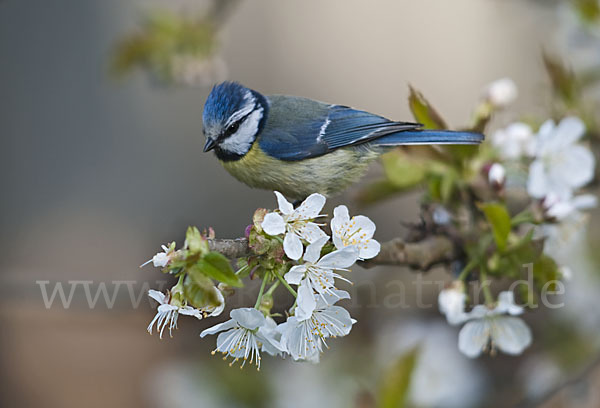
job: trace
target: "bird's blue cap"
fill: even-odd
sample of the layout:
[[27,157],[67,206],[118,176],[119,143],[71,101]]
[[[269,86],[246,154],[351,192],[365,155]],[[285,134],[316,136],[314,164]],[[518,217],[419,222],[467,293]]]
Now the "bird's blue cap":
[[215,125],[225,123],[231,115],[242,108],[247,102],[247,96],[251,90],[236,82],[227,81],[214,86],[206,101],[204,108],[203,117],[205,126]]

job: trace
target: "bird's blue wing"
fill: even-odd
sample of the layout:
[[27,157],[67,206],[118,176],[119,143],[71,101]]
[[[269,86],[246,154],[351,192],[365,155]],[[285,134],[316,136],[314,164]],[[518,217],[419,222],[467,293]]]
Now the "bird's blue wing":
[[262,150],[269,155],[278,159],[289,161],[301,160],[322,155],[341,147],[356,145],[391,134],[407,130],[415,130],[420,128],[421,124],[401,122],[393,122],[383,117],[347,107],[338,105],[331,105],[303,98],[280,96],[269,96],[270,106],[267,122],[259,138],[259,144]]

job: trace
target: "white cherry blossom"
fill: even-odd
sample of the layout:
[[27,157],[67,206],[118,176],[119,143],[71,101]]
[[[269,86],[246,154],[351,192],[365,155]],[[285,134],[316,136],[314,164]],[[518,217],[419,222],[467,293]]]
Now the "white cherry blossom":
[[334,209],[334,216],[331,222],[332,238],[335,246],[339,249],[353,245],[358,246],[360,259],[369,259],[374,257],[380,252],[380,244],[372,238],[375,232],[376,226],[368,217],[360,215],[350,218],[348,208],[344,205],[340,205]]
[[594,177],[595,158],[589,149],[576,142],[585,134],[585,124],[577,117],[566,117],[557,125],[551,120],[544,123],[537,134],[535,159],[530,165],[527,189],[530,196],[541,199],[551,194],[555,195],[561,200],[568,200],[572,195],[574,190],[583,186],[590,182]]
[[459,350],[468,357],[473,358],[478,356],[484,351],[489,351],[493,353],[497,349],[507,354],[514,355],[521,354],[530,344],[532,340],[531,331],[522,319],[513,316],[523,313],[523,308],[514,303],[514,296],[512,292],[507,291],[499,293],[497,305],[492,309],[482,305],[475,306],[466,318],[467,322],[459,332]]
[[167,266],[172,260],[178,256],[180,252],[175,250],[175,244],[174,242],[168,245],[170,246],[161,245],[163,252],[156,253],[153,258],[139,266],[142,267],[152,262],[154,267],[159,267],[163,268]]
[[291,284],[299,285],[297,302],[298,306],[296,314],[303,318],[310,315],[315,310],[316,302],[313,293],[317,293],[323,296],[335,293],[334,280],[336,278],[349,281],[333,271],[338,270],[345,271],[358,260],[359,250],[354,246],[345,247],[320,257],[321,249],[328,240],[327,236],[309,245],[303,258],[304,264],[293,266],[284,277],[287,282]]
[[221,352],[225,357],[229,356],[233,358],[230,365],[241,359],[243,360],[241,367],[243,367],[249,359],[250,364],[254,363],[259,370],[261,360],[260,351],[263,350],[270,352],[283,351],[282,347],[275,338],[275,333],[265,317],[261,312],[253,308],[239,308],[231,311],[230,314],[231,319],[225,322],[216,325],[201,332],[200,336],[205,337],[206,335],[220,333],[217,338],[217,347],[212,353]]
[[356,320],[352,319],[348,311],[342,307],[333,305],[339,299],[349,298],[348,292],[337,291],[323,297],[313,295],[316,307],[309,315],[301,317],[297,314],[288,318],[286,322],[278,326],[282,334],[281,343],[294,360],[303,360],[318,363],[324,346],[328,347],[324,339],[331,337],[340,337],[348,334]]
[[173,293],[169,292],[165,295],[164,293],[154,290],[149,290],[148,295],[159,303],[157,313],[148,326],[147,330],[151,335],[154,324],[156,323],[156,329],[159,333],[161,340],[165,328],[168,327],[170,337],[172,337],[172,330],[177,328],[177,322],[179,314],[191,316],[201,319],[207,316],[218,316],[223,311],[225,303],[223,296],[219,290],[214,288],[216,295],[220,302],[219,306],[199,309],[190,306],[184,305],[173,297]]
[[525,156],[531,156],[534,154],[535,146],[535,139],[534,134],[530,126],[521,122],[516,122],[507,126],[506,128],[498,130],[492,134],[491,141],[493,145],[497,150],[499,154],[503,159],[510,160],[515,160]]
[[316,193],[311,195],[296,209],[285,198],[281,193],[274,191],[278,201],[280,214],[275,212],[266,214],[261,225],[264,231],[268,234],[274,236],[285,234],[283,245],[285,253],[290,259],[297,260],[301,258],[303,253],[303,245],[302,240],[312,243],[319,239],[327,236],[313,220],[319,216],[326,200],[324,196]]

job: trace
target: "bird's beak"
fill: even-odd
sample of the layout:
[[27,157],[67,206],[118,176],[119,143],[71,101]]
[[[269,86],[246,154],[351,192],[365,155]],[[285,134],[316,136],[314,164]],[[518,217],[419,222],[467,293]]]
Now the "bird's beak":
[[207,152],[215,148],[216,144],[216,142],[211,138],[207,138],[203,151],[206,152]]

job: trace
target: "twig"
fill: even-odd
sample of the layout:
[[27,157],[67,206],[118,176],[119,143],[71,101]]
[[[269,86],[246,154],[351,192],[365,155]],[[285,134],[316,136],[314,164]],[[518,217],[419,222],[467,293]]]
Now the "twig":
[[[456,259],[456,252],[455,245],[448,237],[439,235],[427,237],[420,241],[416,242],[407,242],[400,238],[395,238],[390,241],[382,243],[379,255],[372,259],[367,260],[360,263],[362,267],[369,268],[379,265],[406,266],[422,270],[426,270],[437,264],[449,262]],[[230,259],[234,259],[248,256],[252,254],[252,250],[248,245],[248,241],[245,237],[236,239],[209,239],[209,248],[213,251],[219,252]]]

